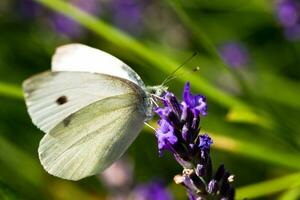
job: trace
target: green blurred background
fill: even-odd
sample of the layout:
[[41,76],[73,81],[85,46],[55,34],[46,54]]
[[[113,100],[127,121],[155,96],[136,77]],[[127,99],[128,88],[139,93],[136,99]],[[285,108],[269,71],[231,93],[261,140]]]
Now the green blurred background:
[[[185,82],[190,80],[193,91],[205,95],[208,101],[208,116],[202,120],[202,133],[208,132],[214,141],[212,156],[215,167],[222,163],[236,176],[234,184],[237,189],[237,199],[300,199],[300,65],[300,35],[291,35],[278,17],[281,2],[268,0],[188,0],[72,0],[68,1],[54,0],[0,0],[0,171],[0,199],[106,199],[113,193],[103,181],[95,176],[76,182],[65,181],[48,175],[42,168],[38,160],[37,149],[39,141],[43,135],[32,123],[27,113],[21,90],[22,81],[32,75],[49,69],[52,55],[56,47],[73,42],[80,42],[106,51],[118,57],[127,63],[140,75],[147,85],[159,84],[177,67],[195,52],[199,53],[177,73],[178,78],[169,83],[170,90],[180,97]],[[186,199],[185,190],[172,182],[174,175],[181,173],[181,168],[169,154],[165,153],[163,157],[158,157],[156,138],[150,128],[145,128],[125,155],[134,166],[133,177],[135,185],[159,179],[164,182],[175,199]],[[200,71],[194,71],[195,67],[200,67]]]

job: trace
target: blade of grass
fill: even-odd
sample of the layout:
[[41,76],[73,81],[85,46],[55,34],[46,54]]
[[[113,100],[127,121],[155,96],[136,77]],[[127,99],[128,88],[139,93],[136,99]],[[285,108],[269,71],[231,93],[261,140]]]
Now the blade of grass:
[[250,199],[264,196],[273,194],[287,189],[300,187],[300,172],[292,174],[286,176],[275,179],[262,182],[247,186],[242,187],[237,189],[236,198],[237,199]]
[[0,82],[0,95],[1,95],[13,98],[19,99],[23,99],[23,95],[22,91],[19,86],[14,85],[6,83]]
[[209,38],[205,32],[200,28],[199,24],[196,25],[190,18],[182,7],[179,0],[167,0],[166,2],[171,6],[180,19],[191,32],[192,33],[195,40],[199,45],[204,47],[204,49],[214,57],[217,62],[217,65],[222,67],[227,70],[226,71],[230,73],[230,74],[237,82],[241,88],[244,93],[248,96],[250,95],[250,92],[248,87],[246,83],[240,75],[233,69],[229,66],[224,63],[222,58],[219,53],[218,50],[215,45]]
[[100,198],[89,194],[75,185],[70,182],[63,181],[59,179],[51,177],[50,176],[47,180],[42,171],[42,166],[28,154],[24,152],[16,146],[9,141],[4,137],[0,135],[0,162],[5,165],[9,167],[14,172],[14,178],[23,179],[30,184],[41,190],[45,191],[45,188],[49,188],[49,191],[48,191],[50,199],[72,199],[76,200],[78,199],[95,200]]
[[35,160],[28,155],[22,151],[18,149],[11,143],[2,136],[0,136],[0,161],[5,164],[18,174],[18,176],[25,180],[29,183],[37,187],[41,187],[41,183],[45,182],[44,181],[42,176],[41,173],[42,168],[37,164]]
[[[59,0],[34,0],[36,1],[75,20],[83,26],[93,31],[103,38],[115,45],[130,51],[146,61],[151,64],[158,69],[168,74],[172,72],[180,64],[163,56],[162,55],[151,50],[144,46],[140,43],[129,36],[123,33],[102,21],[98,20],[94,17],[67,3],[63,1]],[[237,98],[226,93],[210,84],[208,81],[199,76],[195,75],[190,75],[190,81],[196,82],[195,87],[200,90],[207,96],[221,105],[228,108],[233,107],[243,107],[244,112],[247,112],[256,115],[252,108],[248,105]],[[256,116],[259,118],[264,118],[264,116]],[[182,77],[180,80],[186,82]],[[249,121],[251,123],[256,123],[256,121],[253,122]]]
[[299,188],[294,188],[287,191],[282,194],[278,199],[279,200],[292,200],[299,199],[300,197],[300,188],[298,187]]
[[223,136],[219,134],[207,132],[212,137],[214,141],[214,145],[211,147],[218,149],[229,152],[255,159],[277,165],[287,167],[287,168],[299,170],[300,168],[300,158],[298,154],[292,154],[288,152],[279,151],[274,149],[274,147],[270,147],[266,145],[253,141],[238,140],[227,136]]
[[[298,108],[300,107],[299,94],[298,90],[299,84],[284,79],[278,76],[272,75],[268,73],[259,73],[261,78],[260,81],[260,90],[257,90],[257,88],[250,88],[251,84],[247,84],[239,74],[224,63],[221,58],[215,45],[209,39],[200,26],[195,24],[182,7],[179,0],[167,0],[166,2],[171,6],[181,20],[192,32],[194,37],[199,44],[205,48],[207,52],[214,56],[216,60],[218,65],[224,67],[236,80],[247,95],[253,94],[258,95],[263,98]],[[266,122],[257,121],[253,115],[250,120],[250,118],[240,117],[240,112],[236,115],[230,114],[229,120],[234,121],[247,121],[252,120],[263,124]],[[248,4],[256,4],[260,6],[264,10],[268,10],[267,14],[271,14],[272,6],[268,6],[267,1],[252,1]],[[286,90],[287,87],[290,90]],[[281,98],[284,96],[286,98]]]
[[289,80],[285,78],[278,75],[273,74],[269,72],[260,72],[259,82],[260,88],[259,90],[253,86],[252,90],[254,94],[262,98],[292,107],[299,109],[300,107],[300,91],[299,93],[300,83],[298,82]]

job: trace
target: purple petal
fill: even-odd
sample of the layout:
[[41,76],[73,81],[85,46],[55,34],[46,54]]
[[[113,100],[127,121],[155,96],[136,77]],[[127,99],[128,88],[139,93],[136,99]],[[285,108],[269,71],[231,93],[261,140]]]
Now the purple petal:
[[159,108],[156,108],[154,112],[158,114],[162,119],[167,119],[171,111],[172,110],[168,107],[163,108],[157,107]]
[[160,154],[161,154],[163,150],[167,150],[172,151],[172,145],[174,145],[178,140],[174,133],[174,128],[165,120],[163,119],[159,121],[159,127],[156,132],[156,136],[158,140],[158,146]]
[[[200,95],[192,95],[190,91],[190,84],[191,83],[187,82],[184,88],[183,96],[184,102],[181,103],[183,109],[187,109],[184,107],[189,107],[192,111],[197,118],[198,116],[199,115],[206,116],[207,114],[207,108],[206,99],[204,96]],[[183,117],[185,117],[184,115]]]
[[190,83],[188,82],[187,81],[184,88],[183,97],[184,102],[186,102],[188,106],[190,103]]
[[201,150],[209,150],[211,145],[212,143],[213,145],[213,142],[211,138],[206,134],[198,136],[200,137],[199,143],[198,147],[199,146]]

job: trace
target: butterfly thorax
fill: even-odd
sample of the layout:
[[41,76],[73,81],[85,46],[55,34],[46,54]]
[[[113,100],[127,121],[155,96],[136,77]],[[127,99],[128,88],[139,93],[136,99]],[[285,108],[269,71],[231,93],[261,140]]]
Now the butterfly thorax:
[[145,112],[147,117],[145,121],[149,121],[153,117],[154,113],[154,109],[157,105],[157,103],[156,102],[165,94],[168,89],[168,87],[163,85],[158,85],[154,86],[147,86],[146,89],[146,95],[145,108],[146,108]]

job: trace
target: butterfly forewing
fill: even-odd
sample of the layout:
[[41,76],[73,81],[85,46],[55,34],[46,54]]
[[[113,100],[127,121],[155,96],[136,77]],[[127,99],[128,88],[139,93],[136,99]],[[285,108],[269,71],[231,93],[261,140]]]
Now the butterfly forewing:
[[103,51],[82,44],[78,44],[70,44],[59,47],[52,58],[52,71],[71,71],[90,72],[95,73],[106,74],[117,77],[125,79],[132,82],[141,87],[144,88],[145,86],[139,75],[126,64],[119,59]]
[[113,77],[108,75],[79,72],[45,72],[28,79],[24,82],[23,87],[25,95],[26,103],[30,115],[34,124],[47,133],[55,126],[73,113],[77,112],[82,108],[94,102],[110,96],[124,94],[130,92],[131,90],[127,83],[118,78]]

